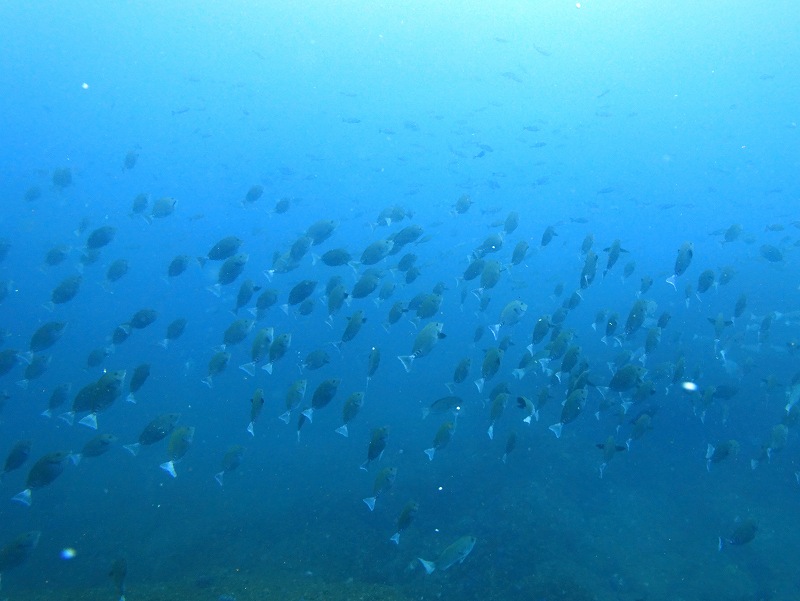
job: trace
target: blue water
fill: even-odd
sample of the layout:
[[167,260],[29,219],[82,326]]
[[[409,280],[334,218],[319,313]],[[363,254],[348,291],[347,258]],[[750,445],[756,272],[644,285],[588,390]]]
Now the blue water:
[[[127,369],[124,393],[97,421],[120,440],[106,455],[68,465],[53,483],[33,491],[33,505],[0,502],[0,546],[33,529],[43,534],[25,562],[2,573],[2,597],[25,598],[71,590],[113,599],[108,570],[117,557],[128,560],[127,598],[161,585],[209,597],[257,598],[256,585],[280,574],[386,586],[407,598],[486,599],[791,599],[797,584],[798,427],[787,414],[800,343],[798,136],[800,25],[793,3],[610,3],[588,2],[414,3],[148,3],[112,6],[89,1],[0,5],[1,239],[11,244],[0,270],[11,291],[0,304],[4,349],[26,352],[32,332],[49,320],[68,322],[46,372],[22,389],[23,361],[0,378],[8,397],[0,414],[0,455],[24,438],[33,441],[29,461],[0,482],[3,499],[23,490],[28,469],[47,452],[79,449],[96,433],[83,425],[40,416],[54,387],[71,382],[71,397],[108,370]],[[513,378],[538,317],[555,312],[580,284],[581,243],[593,234],[598,273],[564,321],[590,370],[587,404],[558,440],[547,427],[558,421],[568,386],[547,375],[561,360]],[[365,247],[412,224],[423,227],[423,238],[378,263],[382,283],[397,283],[391,299],[358,298],[329,318],[324,284],[338,274],[349,290],[367,266],[327,267],[312,257],[342,246],[358,259]],[[206,388],[207,365],[230,322],[239,285],[247,278],[280,292],[279,301],[232,352],[229,366]],[[181,412],[180,424],[197,430],[174,480],[158,466],[168,458],[166,439],[133,457],[124,450],[152,418],[166,412]],[[214,295],[219,263],[191,261],[186,273],[168,280],[166,268],[175,255],[201,256],[228,234],[240,236],[249,259],[243,275]],[[464,401],[452,440],[430,463],[423,453],[449,414],[421,418],[423,408],[447,393],[455,365],[466,356],[473,360],[469,377],[454,390]],[[606,392],[613,360],[627,349],[654,391],[621,417],[611,410],[594,417],[603,396],[617,408],[633,394]],[[491,291],[460,279],[473,253],[515,210],[520,225],[489,258],[507,266]],[[297,433],[297,410],[287,426],[278,420],[289,385],[301,376],[309,381],[303,409],[324,378],[341,377],[338,394]],[[105,224],[116,228],[115,238],[84,271],[78,295],[50,312],[45,306],[58,282],[78,271],[87,235]],[[270,374],[242,372],[255,331],[265,326],[293,336],[290,350]],[[528,304],[520,323],[500,328],[511,344],[482,393],[474,384],[503,306],[514,299]],[[319,219],[336,220],[336,232],[286,273],[264,273]],[[144,307],[159,311],[155,324],[134,333],[98,366],[87,368],[87,354],[108,344],[113,329]],[[419,321],[412,312],[384,329],[390,305],[430,291],[441,281],[445,287],[439,312]],[[416,557],[431,559],[464,534],[479,540],[465,562],[426,577]],[[613,458],[600,479],[601,444],[611,435],[623,445],[640,410],[656,408],[650,429]],[[445,337],[407,373],[396,356],[410,354],[419,329],[440,320]],[[643,277],[652,277],[649,317],[640,330],[627,338],[622,331]],[[130,212],[138,193],[178,199],[174,214],[150,222]],[[291,288],[303,279],[318,280],[311,315],[281,310]],[[346,439],[336,434],[344,398],[366,387],[365,403]],[[390,426],[387,450],[367,474],[361,470],[373,428]],[[370,513],[364,503],[381,468],[397,466],[398,479]],[[535,397],[545,385],[552,394],[538,421],[523,423],[516,396]],[[605,344],[591,326],[599,309],[619,313],[618,341]],[[490,389],[505,381],[511,399],[489,440]],[[421,508],[397,546],[388,541],[402,507],[413,498]],[[213,480],[228,447],[244,445],[242,464],[219,485]],[[639,362],[647,331],[665,310],[672,314],[656,349]],[[682,243],[693,243],[694,257],[674,289],[666,283]],[[715,550],[748,517],[759,525],[751,543]],[[735,269],[733,280],[696,295],[701,271]],[[135,405],[123,401],[135,366],[153,365]],[[775,425],[788,425],[787,442],[751,469]],[[706,449],[735,439],[739,453],[707,468]],[[748,308],[716,341],[709,318],[730,319],[742,293]],[[395,266],[406,252],[416,253],[421,276],[409,285]],[[367,318],[356,338],[336,348],[349,316],[361,309]],[[738,387],[736,395],[699,408],[699,394],[724,384]],[[165,350],[158,345],[169,321],[187,318],[186,332]],[[302,358],[322,347],[332,360],[318,371],[300,371]],[[250,437],[250,397],[261,387],[267,400]],[[105,271],[119,257],[129,260],[130,273],[108,286]],[[61,243],[71,248],[64,264],[45,266],[46,251]],[[626,251],[605,277],[606,248],[617,238]],[[409,217],[388,225],[377,216],[390,205],[404,208]],[[367,358],[371,347],[380,348],[381,364],[366,388]],[[525,239],[531,248],[521,265],[509,266],[513,247]],[[67,168],[72,185],[54,186],[53,173]],[[505,465],[500,460],[512,430],[518,440]],[[767,261],[762,245],[778,247],[783,260]],[[257,202],[242,202],[254,184],[265,190]],[[463,215],[453,209],[463,194],[474,202]],[[224,574],[224,588],[213,592],[203,586]],[[679,356],[685,357],[685,377],[672,378]],[[558,234],[546,247],[540,241],[548,225]],[[733,224],[743,226],[736,240],[723,242]],[[771,329],[759,335],[763,318],[773,313]],[[132,169],[123,166],[131,150],[139,156]],[[685,392],[680,383],[695,383],[701,393]],[[286,197],[288,212],[273,210]]]

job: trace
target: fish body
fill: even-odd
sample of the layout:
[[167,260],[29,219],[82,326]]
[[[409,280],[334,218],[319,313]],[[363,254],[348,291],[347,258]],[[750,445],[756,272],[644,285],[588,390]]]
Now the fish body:
[[476,543],[477,539],[472,536],[464,536],[457,540],[443,551],[435,561],[427,561],[421,558],[418,559],[428,574],[430,574],[437,569],[443,571],[447,569],[456,563],[462,563],[472,551]]

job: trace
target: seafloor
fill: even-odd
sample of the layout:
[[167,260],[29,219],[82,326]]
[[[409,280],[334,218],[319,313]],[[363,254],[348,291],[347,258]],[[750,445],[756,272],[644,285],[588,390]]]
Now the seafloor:
[[[765,528],[750,546],[716,550],[715,524],[710,524],[685,488],[683,497],[670,496],[667,490],[636,491],[635,483],[602,482],[595,495],[573,494],[555,479],[493,489],[491,499],[465,499],[470,515],[484,515],[483,526],[477,526],[479,543],[464,563],[426,577],[416,560],[421,548],[432,554],[429,534],[410,527],[398,547],[388,542],[375,514],[367,514],[359,499],[331,495],[321,504],[292,507],[293,520],[252,511],[245,525],[220,514],[200,528],[192,528],[198,538],[179,542],[159,557],[131,557],[127,601],[207,600],[266,601],[362,600],[591,601],[756,601],[792,599],[792,560],[767,552],[776,533]],[[15,601],[109,601],[117,599],[103,560],[96,571],[96,579],[82,588],[69,584],[29,586],[34,579],[24,568],[10,573],[0,597]]]

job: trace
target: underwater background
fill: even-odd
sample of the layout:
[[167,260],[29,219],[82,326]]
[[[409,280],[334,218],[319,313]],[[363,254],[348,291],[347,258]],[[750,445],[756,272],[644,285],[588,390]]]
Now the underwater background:
[[[0,461],[0,599],[285,599],[786,600],[796,598],[800,491],[800,264],[800,142],[800,20],[794,3],[698,2],[95,2],[0,3],[0,124],[0,225]],[[334,379],[338,385],[331,399],[313,393]]]

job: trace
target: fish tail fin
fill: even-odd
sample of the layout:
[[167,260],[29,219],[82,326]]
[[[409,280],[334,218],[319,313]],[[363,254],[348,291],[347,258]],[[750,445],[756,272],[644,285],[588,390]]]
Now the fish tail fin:
[[363,499],[363,501],[368,507],[370,511],[374,511],[376,499],[376,497],[372,496],[374,497],[368,497]]
[[224,473],[226,472],[222,471],[217,473],[214,477],[217,482],[220,486],[223,486]]
[[416,357],[413,355],[408,355],[404,356],[398,356],[398,358],[401,362],[407,373],[410,373],[413,363],[413,362]]
[[346,439],[348,436],[348,429],[346,424],[343,424],[343,425],[335,429],[335,432],[345,437]]
[[255,362],[251,361],[251,362],[240,365],[239,368],[240,369],[252,377],[256,376],[255,375],[255,366],[256,366]]
[[425,560],[422,558],[418,558],[418,560],[421,564],[425,570],[428,575],[429,575],[435,571],[436,567],[434,562]]
[[81,424],[88,427],[92,429],[96,430],[98,426],[97,417],[97,413],[90,413],[78,422]]
[[27,506],[30,506],[32,502],[32,492],[30,488],[26,488],[26,489],[22,491],[13,497],[12,496],[12,500],[18,502]]
[[135,456],[138,454],[141,445],[137,442],[138,443],[134,443],[127,445],[123,445],[125,449]]
[[424,452],[427,456],[430,462],[431,461],[432,461],[434,457],[435,453],[435,446],[431,448],[425,449]]
[[174,461],[171,460],[164,463],[160,464],[160,468],[167,472],[171,477],[176,478],[177,474],[174,467]]

